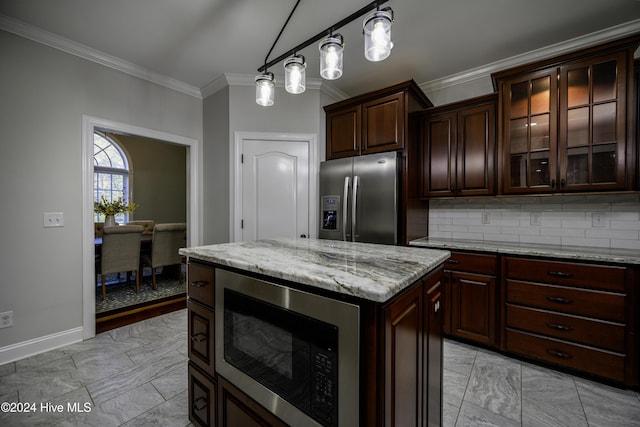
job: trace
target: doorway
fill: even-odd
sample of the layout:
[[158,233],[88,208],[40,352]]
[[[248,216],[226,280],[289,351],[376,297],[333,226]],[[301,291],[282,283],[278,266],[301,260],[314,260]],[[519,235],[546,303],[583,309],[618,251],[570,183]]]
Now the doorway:
[[232,232],[231,241],[253,240],[262,238],[285,237],[317,237],[317,143],[315,134],[287,134],[264,132],[236,132],[231,153],[231,179],[233,191],[233,203],[231,203]]
[[96,335],[96,317],[95,296],[96,292],[94,254],[93,183],[93,133],[98,129],[115,133],[139,136],[186,147],[187,193],[187,246],[198,245],[201,239],[201,220],[202,216],[200,203],[201,185],[201,172],[200,164],[201,142],[194,139],[140,127],[87,116],[83,116],[83,144],[82,148],[83,168],[83,178],[82,182],[83,198],[82,214],[83,224],[83,338],[87,339]]

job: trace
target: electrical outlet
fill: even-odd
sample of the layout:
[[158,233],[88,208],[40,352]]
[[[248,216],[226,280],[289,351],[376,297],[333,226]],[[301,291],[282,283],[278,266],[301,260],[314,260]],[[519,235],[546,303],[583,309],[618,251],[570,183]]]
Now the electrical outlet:
[[482,215],[482,224],[490,224],[490,217],[491,217],[489,212],[483,212]]
[[14,326],[13,325],[13,311],[9,311],[7,312],[0,313],[0,328],[5,328]]
[[64,221],[63,212],[45,212],[43,215],[43,227],[47,228],[64,227]]
[[605,213],[603,212],[594,212],[596,213],[592,213],[592,228],[605,228]]
[[535,226],[541,226],[541,212],[531,212],[530,215],[530,225]]

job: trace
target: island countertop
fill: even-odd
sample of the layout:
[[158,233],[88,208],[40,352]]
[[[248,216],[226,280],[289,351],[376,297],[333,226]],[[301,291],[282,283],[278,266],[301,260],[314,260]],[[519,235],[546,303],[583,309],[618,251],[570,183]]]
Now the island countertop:
[[179,254],[198,260],[208,262],[340,293],[378,302],[385,302],[437,267],[450,257],[450,252],[446,250],[424,249],[397,246],[315,239],[271,239],[246,242],[238,242],[186,248],[180,249]]

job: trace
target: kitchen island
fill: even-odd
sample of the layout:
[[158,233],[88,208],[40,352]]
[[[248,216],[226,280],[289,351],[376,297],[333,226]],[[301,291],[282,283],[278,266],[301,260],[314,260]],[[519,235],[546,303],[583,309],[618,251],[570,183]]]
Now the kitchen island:
[[[309,415],[308,425],[364,425],[368,426],[440,424],[442,407],[442,313],[440,299],[442,264],[450,255],[449,251],[311,239],[277,239],[252,242],[242,242],[181,249],[180,253],[189,258],[188,302],[189,316],[189,378],[190,420],[197,425],[292,425],[289,411],[279,412],[283,403],[272,404],[255,395],[243,380],[230,379],[226,349],[230,339],[219,336],[228,333],[229,309],[224,301],[232,302],[226,288],[231,282],[254,283],[259,294],[264,289],[284,289],[287,301],[297,294],[310,294],[320,302],[308,312],[331,325],[334,306],[356,307],[357,319],[336,328],[339,336],[352,325],[357,338],[339,342],[339,349],[349,348],[349,341],[355,342],[355,351],[339,352],[338,366],[347,355],[349,369],[338,369],[339,379],[333,389],[329,380],[328,396],[335,400],[337,418],[331,418],[328,408],[320,408],[316,417],[313,407],[300,410]],[[355,399],[355,404],[344,404],[343,399],[350,396]]]

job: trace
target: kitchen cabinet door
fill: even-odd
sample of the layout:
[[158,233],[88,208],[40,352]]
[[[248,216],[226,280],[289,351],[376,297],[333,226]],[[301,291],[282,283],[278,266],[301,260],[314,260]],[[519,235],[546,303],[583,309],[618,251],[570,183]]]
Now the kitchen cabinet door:
[[437,197],[491,195],[495,193],[496,121],[496,96],[492,95],[432,109],[424,113],[422,121],[422,197]]
[[405,139],[404,135],[405,129],[405,122],[404,93],[400,92],[367,102],[362,104],[362,154],[369,154],[387,151],[400,150],[404,148]]
[[422,426],[423,332],[423,286],[412,286],[411,291],[396,299],[385,311],[384,349],[385,353],[384,359],[385,407],[385,426]]
[[496,278],[489,276],[458,272],[451,272],[452,309],[451,318],[451,334],[458,337],[489,345],[495,345],[495,315],[496,311],[495,300]]
[[557,72],[555,68],[519,76],[503,83],[502,90],[503,114],[502,120],[503,130],[503,166],[502,171],[503,193],[548,193],[556,190],[557,180]]
[[327,140],[327,159],[331,159],[338,158],[355,156],[360,154],[361,144],[361,105],[353,105],[336,111],[328,112],[326,118]]
[[442,291],[443,275],[439,275],[430,280],[425,281],[424,287],[425,293],[424,297],[425,327],[425,339],[424,352],[426,362],[425,366],[424,391],[424,416],[427,426],[442,426],[442,395],[443,373],[442,369],[443,357],[443,320],[444,304],[442,300]]
[[564,191],[593,190],[625,190],[627,181],[625,158],[626,151],[627,65],[625,52],[618,52],[581,61],[573,62],[560,68],[560,77],[559,164],[559,190]]

